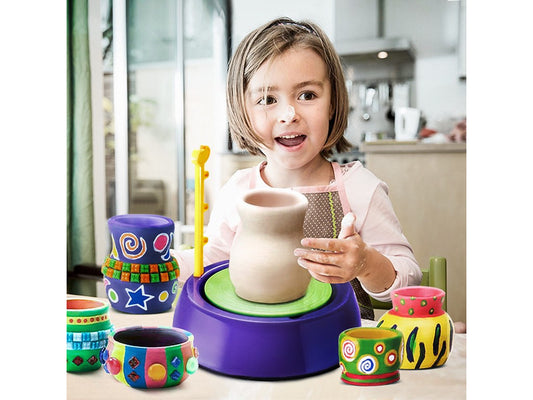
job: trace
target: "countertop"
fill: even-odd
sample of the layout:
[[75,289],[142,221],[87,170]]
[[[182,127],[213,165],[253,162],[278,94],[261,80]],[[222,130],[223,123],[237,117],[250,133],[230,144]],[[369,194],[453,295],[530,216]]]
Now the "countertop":
[[[393,384],[374,387],[361,387],[344,384],[340,379],[340,367],[328,372],[309,377],[283,381],[262,381],[233,378],[214,373],[201,368],[178,386],[160,389],[137,389],[129,387],[119,382],[101,368],[95,371],[80,373],[67,373],[67,396],[68,400],[115,399],[203,399],[283,399],[393,399],[397,400],[436,399],[441,400],[446,399],[457,400],[466,398],[466,334],[455,334],[452,351],[447,361],[442,367],[422,370],[400,370],[400,380]],[[143,315],[127,314],[119,312],[110,307],[109,317],[115,328],[140,325],[149,326],[172,326],[174,308],[164,313]],[[362,326],[375,326],[375,321],[363,320]],[[202,349],[198,349],[200,358]]]
[[405,141],[381,140],[382,141],[369,142],[365,142],[360,145],[359,150],[364,153],[442,153],[462,153],[466,152],[466,143],[426,143],[418,141]]

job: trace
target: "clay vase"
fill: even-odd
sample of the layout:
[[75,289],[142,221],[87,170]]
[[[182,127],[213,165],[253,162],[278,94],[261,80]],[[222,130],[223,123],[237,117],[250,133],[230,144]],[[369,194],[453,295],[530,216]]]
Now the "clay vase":
[[445,292],[439,288],[422,286],[413,286],[393,290],[391,297],[393,308],[385,313],[378,322],[377,327],[390,328],[400,330],[404,335],[403,359],[400,369],[423,369],[441,366],[445,363],[452,349],[453,333],[453,323],[450,317],[442,308]]
[[248,301],[273,304],[292,301],[305,296],[311,277],[307,270],[298,265],[297,258],[293,253],[296,248],[301,246],[300,242],[303,237],[303,224],[308,205],[307,198],[301,193],[288,189],[254,189],[247,192],[237,203],[238,212],[241,218],[241,224],[237,231],[230,253],[229,270],[230,279],[238,296]]

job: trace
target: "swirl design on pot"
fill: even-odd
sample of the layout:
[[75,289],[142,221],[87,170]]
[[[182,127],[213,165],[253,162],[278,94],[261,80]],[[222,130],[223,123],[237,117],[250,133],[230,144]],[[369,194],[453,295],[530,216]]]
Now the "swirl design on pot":
[[128,258],[133,260],[141,258],[146,252],[147,248],[145,240],[141,237],[140,239],[132,233],[123,233],[120,237],[120,244],[121,250],[124,256]]
[[366,374],[371,374],[376,370],[378,366],[378,364],[377,359],[372,356],[368,355],[361,358],[358,363],[357,368],[361,373]]
[[350,340],[345,340],[342,345],[342,354],[345,360],[349,362],[353,361],[355,359],[356,353],[356,347],[355,343]]

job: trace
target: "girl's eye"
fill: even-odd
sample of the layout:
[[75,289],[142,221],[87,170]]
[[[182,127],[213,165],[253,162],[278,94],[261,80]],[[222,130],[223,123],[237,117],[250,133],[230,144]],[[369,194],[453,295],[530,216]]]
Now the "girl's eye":
[[276,102],[275,98],[271,96],[265,96],[261,97],[257,103],[257,104],[262,105],[268,105],[272,104]]
[[310,92],[303,92],[298,98],[298,100],[305,100],[307,101],[312,100],[317,97],[316,96],[314,93]]

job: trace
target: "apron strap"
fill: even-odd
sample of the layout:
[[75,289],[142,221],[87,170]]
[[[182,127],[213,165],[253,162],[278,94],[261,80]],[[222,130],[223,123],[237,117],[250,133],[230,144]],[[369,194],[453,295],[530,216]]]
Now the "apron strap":
[[337,186],[338,192],[342,206],[344,215],[351,211],[351,209],[345,189],[344,181],[342,178],[342,172],[340,166],[337,162],[332,162],[332,166],[334,171],[335,181]]

